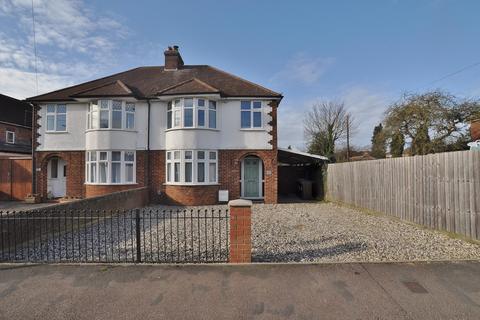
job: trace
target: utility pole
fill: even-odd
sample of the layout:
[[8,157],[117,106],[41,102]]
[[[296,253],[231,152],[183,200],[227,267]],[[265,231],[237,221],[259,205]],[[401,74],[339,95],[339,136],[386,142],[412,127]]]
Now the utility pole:
[[349,115],[347,115],[346,118],[346,125],[347,143],[347,147],[346,154],[347,162],[351,161],[350,160],[350,141],[349,143],[350,137],[350,124]]

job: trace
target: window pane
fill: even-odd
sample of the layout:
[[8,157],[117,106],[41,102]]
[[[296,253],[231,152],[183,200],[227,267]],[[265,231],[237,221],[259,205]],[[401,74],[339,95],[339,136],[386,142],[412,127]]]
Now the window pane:
[[98,111],[92,111],[91,116],[92,120],[91,118],[91,128],[94,129],[98,128]]
[[216,111],[214,110],[209,110],[209,128],[216,128]]
[[185,159],[192,159],[192,151],[185,151]]
[[179,182],[180,180],[180,163],[176,162],[178,163],[174,163],[174,182]]
[[254,112],[253,115],[253,127],[260,127],[262,126],[261,113],[262,112]]
[[112,109],[115,110],[122,110],[122,101],[117,100],[113,100],[112,103]]
[[131,163],[127,163],[125,166],[125,176],[126,182],[133,182],[133,169],[134,165]]
[[203,99],[198,99],[198,105],[197,103],[198,107],[204,107],[205,105],[205,100]]
[[174,159],[180,159],[180,151],[175,151],[174,154]]
[[107,181],[107,175],[108,163],[104,162],[100,162],[99,165],[99,183],[106,183]]
[[126,116],[126,128],[129,129],[133,129],[135,126],[135,114],[133,113],[127,113]]
[[174,126],[176,127],[180,126],[181,119],[181,115],[180,110],[175,110],[174,113]]
[[171,163],[167,163],[167,182],[170,182],[171,180]]
[[188,99],[184,99],[184,108],[193,108],[193,99],[189,98]]
[[112,128],[122,128],[122,111],[112,111]]
[[205,126],[205,110],[201,109],[199,109],[198,112],[197,120],[198,124],[197,125],[201,127]]
[[58,176],[58,160],[57,158],[53,158],[52,160],[51,158],[51,173],[50,177],[53,178],[57,178]]
[[251,126],[251,112],[249,111],[241,111],[241,128],[250,128]]
[[241,109],[244,110],[249,110],[251,107],[251,102],[249,101],[241,101]]
[[121,161],[121,152],[117,151],[113,151],[115,152],[112,152],[112,161]]
[[190,162],[186,162],[185,165],[185,182],[192,182],[192,163]]
[[107,110],[103,110],[101,111],[100,112],[100,128],[108,128],[109,126],[109,111]]
[[100,156],[99,159],[102,160],[107,160],[107,152],[100,152]]
[[171,158],[171,152],[167,152],[167,160],[170,160]]
[[125,152],[125,153],[124,157],[125,161],[134,161],[134,152]]
[[200,159],[205,159],[205,152],[203,151],[198,151],[197,154],[197,158]]
[[54,118],[56,118],[52,115],[48,115],[47,118],[47,130],[52,131],[54,130]]
[[209,152],[209,159],[212,160],[216,160],[216,152]]
[[215,110],[216,108],[216,101],[209,101],[209,108]]
[[58,104],[60,105],[57,105],[57,113],[66,113],[66,105],[62,104]]
[[205,164],[206,163],[201,162],[197,163],[197,182],[205,182]]
[[126,111],[129,112],[135,112],[135,104],[133,103],[126,103]]
[[101,109],[108,109],[108,100],[102,100],[101,99],[100,104]]
[[54,113],[55,111],[55,105],[47,105],[47,112],[50,113]]
[[170,129],[172,126],[172,113],[173,112],[169,111],[167,113],[167,129]]
[[254,101],[253,104],[253,108],[256,108],[257,109],[262,107],[261,101]]
[[216,163],[209,163],[209,182],[216,182]]
[[187,127],[193,127],[193,109],[184,109],[184,126]]
[[112,183],[120,183],[121,181],[121,170],[120,172],[121,167],[121,163],[112,163],[111,180]]
[[90,166],[91,166],[90,169],[90,182],[92,183],[96,183],[97,181],[96,171],[97,165],[96,163],[91,163]]
[[57,114],[57,116],[56,121],[57,119],[56,127],[56,131],[66,131],[66,114]]
[[97,157],[96,158],[96,154],[97,156],[96,151],[89,152],[90,154],[90,161],[96,161]]

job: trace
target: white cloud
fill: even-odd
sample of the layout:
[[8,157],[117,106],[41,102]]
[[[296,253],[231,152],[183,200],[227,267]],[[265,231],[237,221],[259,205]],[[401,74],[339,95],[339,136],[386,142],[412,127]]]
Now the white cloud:
[[274,75],[271,79],[272,82],[299,82],[303,84],[310,85],[319,81],[321,77],[334,62],[334,58],[312,57],[304,53],[297,53],[288,61],[283,69]]
[[[65,0],[34,0],[35,12],[37,51],[37,65],[39,85],[39,94],[63,87],[74,82],[79,82],[93,78],[109,68],[115,63],[115,51],[129,34],[129,30],[122,25],[120,17],[94,12],[82,1],[78,0],[69,1]],[[10,94],[16,97],[26,97],[35,95],[35,78],[34,73],[35,67],[30,0],[0,0],[0,15],[8,18],[17,23],[7,30],[0,31],[0,86],[2,93]]]

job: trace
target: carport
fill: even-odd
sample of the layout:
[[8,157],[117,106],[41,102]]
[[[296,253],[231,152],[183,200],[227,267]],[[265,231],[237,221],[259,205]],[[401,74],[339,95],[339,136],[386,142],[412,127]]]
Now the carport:
[[[293,200],[302,200],[323,199],[323,169],[328,159],[327,157],[312,154],[292,149],[288,149],[278,148],[278,190],[280,202],[289,202]],[[311,192],[307,191],[311,187]]]

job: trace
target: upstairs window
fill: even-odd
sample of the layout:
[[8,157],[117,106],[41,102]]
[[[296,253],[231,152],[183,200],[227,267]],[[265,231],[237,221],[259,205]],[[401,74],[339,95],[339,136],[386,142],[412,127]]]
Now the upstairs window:
[[6,143],[10,144],[14,144],[15,142],[15,132],[11,131],[6,131]]
[[47,123],[46,130],[52,132],[65,132],[67,127],[66,118],[67,108],[65,104],[48,104],[47,107],[47,112],[46,121]]
[[183,99],[178,99],[168,102],[167,107],[167,129],[178,128],[206,128],[217,129],[217,108],[216,101],[198,98],[185,98]]
[[262,101],[241,101],[241,129],[256,128],[263,128],[263,121],[262,116],[263,112],[262,107]]
[[135,127],[135,104],[131,102],[126,102],[119,100],[98,100],[90,103],[87,118],[87,129],[126,129],[133,130]]

